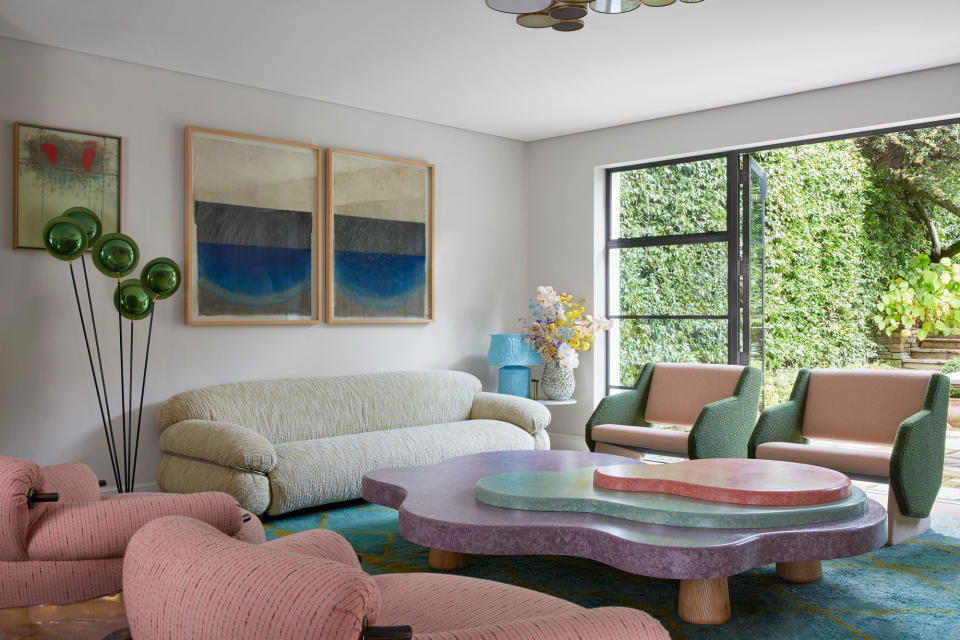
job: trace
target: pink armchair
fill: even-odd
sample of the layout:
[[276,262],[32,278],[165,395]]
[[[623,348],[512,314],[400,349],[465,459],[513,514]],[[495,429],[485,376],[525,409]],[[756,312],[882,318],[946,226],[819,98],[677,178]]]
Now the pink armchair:
[[511,585],[447,574],[412,573],[371,576],[362,571],[355,553],[347,541],[332,531],[312,530],[255,546],[231,539],[206,524],[183,517],[167,517],[152,521],[135,534],[128,547],[123,570],[124,599],[132,637],[138,640],[178,637],[195,639],[354,640],[381,638],[428,640],[587,640],[668,639],[668,633],[656,620],[640,610],[615,607],[587,609],[555,597]]
[[175,495],[141,493],[101,497],[97,478],[85,464],[70,464],[42,467],[23,459],[0,456],[0,608],[19,607],[43,604],[69,604],[120,591],[122,584],[122,560],[128,541],[138,528],[153,519],[165,515],[182,514],[203,520],[223,532],[251,542],[263,542],[263,527],[255,517],[243,523],[244,513],[234,498],[222,493]]

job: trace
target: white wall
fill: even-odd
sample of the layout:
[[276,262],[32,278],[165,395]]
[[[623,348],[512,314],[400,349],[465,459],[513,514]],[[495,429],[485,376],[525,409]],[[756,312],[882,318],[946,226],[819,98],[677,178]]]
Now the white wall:
[[[528,148],[529,178],[528,191],[530,223],[529,290],[544,282],[590,300],[600,312],[604,309],[602,167],[692,155],[952,116],[960,113],[960,64],[893,77],[535,142]],[[583,426],[604,392],[603,347],[599,344],[598,354],[582,357],[577,374],[576,406],[554,408],[550,430],[554,448],[583,448]]]
[[[122,135],[123,228],[138,241],[145,257],[164,255],[183,261],[183,126],[196,125],[431,162],[436,165],[435,322],[426,326],[357,326],[189,327],[184,324],[183,294],[158,307],[147,389],[138,482],[154,483],[159,455],[154,417],[159,404],[174,393],[199,386],[244,379],[427,368],[455,368],[479,375],[487,388],[495,387],[495,370],[484,365],[490,333],[513,330],[527,295],[525,168],[525,149],[522,143],[401,118],[0,38],[0,149],[11,150],[12,122],[21,121]],[[13,251],[10,224],[0,225],[0,363],[0,454],[27,458],[46,464],[70,461],[88,462],[103,479],[111,475],[66,265],[41,252]],[[106,363],[115,380],[110,388],[113,407],[118,407],[116,325],[109,323],[111,284],[97,273],[94,286],[102,336],[111,346]],[[0,197],[10,203],[12,184],[11,153],[0,153]]]

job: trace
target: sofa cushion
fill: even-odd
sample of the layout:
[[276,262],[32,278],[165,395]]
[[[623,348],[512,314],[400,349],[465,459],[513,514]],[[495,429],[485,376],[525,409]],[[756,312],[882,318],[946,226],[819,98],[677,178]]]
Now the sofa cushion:
[[887,445],[892,445],[901,422],[922,409],[931,372],[902,370],[814,370],[810,372],[802,429],[802,434],[809,438],[821,438]]
[[673,428],[639,427],[623,425],[609,424],[593,426],[591,435],[595,441],[613,444],[647,448],[665,451],[679,452],[686,456],[688,449],[689,432]]
[[846,447],[815,445],[779,442],[771,442],[758,445],[755,456],[760,459],[780,460],[807,464],[829,468],[837,471],[874,476],[889,476],[891,452],[888,451]]
[[274,515],[319,504],[343,501],[360,497],[362,479],[365,473],[375,469],[438,463],[450,457],[491,451],[533,449],[534,441],[528,433],[512,424],[489,420],[470,420],[368,433],[363,433],[286,443],[277,445],[278,464],[269,475],[272,497],[268,513]]
[[230,383],[184,392],[165,402],[158,413],[157,425],[162,430],[180,421],[195,419],[239,425],[258,432],[274,444],[349,434],[468,420],[475,395],[481,391],[481,381],[468,373],[453,371],[415,371],[318,378],[301,378]]
[[745,367],[733,365],[662,363],[655,366],[651,381],[644,417],[647,422],[689,427],[693,426],[704,405],[732,396]]

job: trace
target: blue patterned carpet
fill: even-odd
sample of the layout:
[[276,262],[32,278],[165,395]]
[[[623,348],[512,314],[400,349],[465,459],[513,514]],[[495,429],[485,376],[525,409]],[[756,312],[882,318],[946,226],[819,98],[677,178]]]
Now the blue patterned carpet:
[[[960,640],[960,519],[935,519],[933,529],[907,542],[856,557],[824,562],[824,579],[799,586],[778,580],[772,564],[729,578],[732,609],[732,621],[714,628],[684,624],[676,614],[677,582],[632,575],[592,561],[560,556],[474,556],[471,565],[459,574],[511,583],[544,592],[590,607],[614,605],[636,607],[656,616],[675,638],[734,639],[863,639],[888,640],[911,639]],[[397,513],[394,509],[358,502],[272,520],[265,524],[269,539],[315,528],[328,528],[344,535],[362,557],[364,569],[373,574],[393,572],[427,571],[427,549],[403,540],[397,533]]]

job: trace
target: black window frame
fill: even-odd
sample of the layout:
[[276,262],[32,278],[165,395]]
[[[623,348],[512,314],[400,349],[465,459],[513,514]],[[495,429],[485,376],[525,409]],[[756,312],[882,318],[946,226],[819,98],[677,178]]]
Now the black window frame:
[[[788,142],[739,147],[723,152],[714,152],[605,168],[604,176],[605,237],[604,260],[605,313],[609,319],[668,320],[709,319],[726,319],[728,323],[728,363],[735,364],[739,359],[740,328],[738,323],[740,286],[739,258],[742,161],[745,156],[764,151],[842,140],[846,140],[898,132],[960,124],[960,117],[956,117],[869,129],[840,134],[808,137]],[[611,286],[610,259],[611,251],[629,248],[720,242],[722,237],[726,238],[728,252],[727,289],[727,315],[611,315]],[[727,231],[612,239],[612,175],[616,173],[718,159],[726,157]],[[610,367],[612,342],[608,331],[605,342],[605,360],[604,364],[606,396],[614,390],[630,390],[633,386],[611,385]]]

